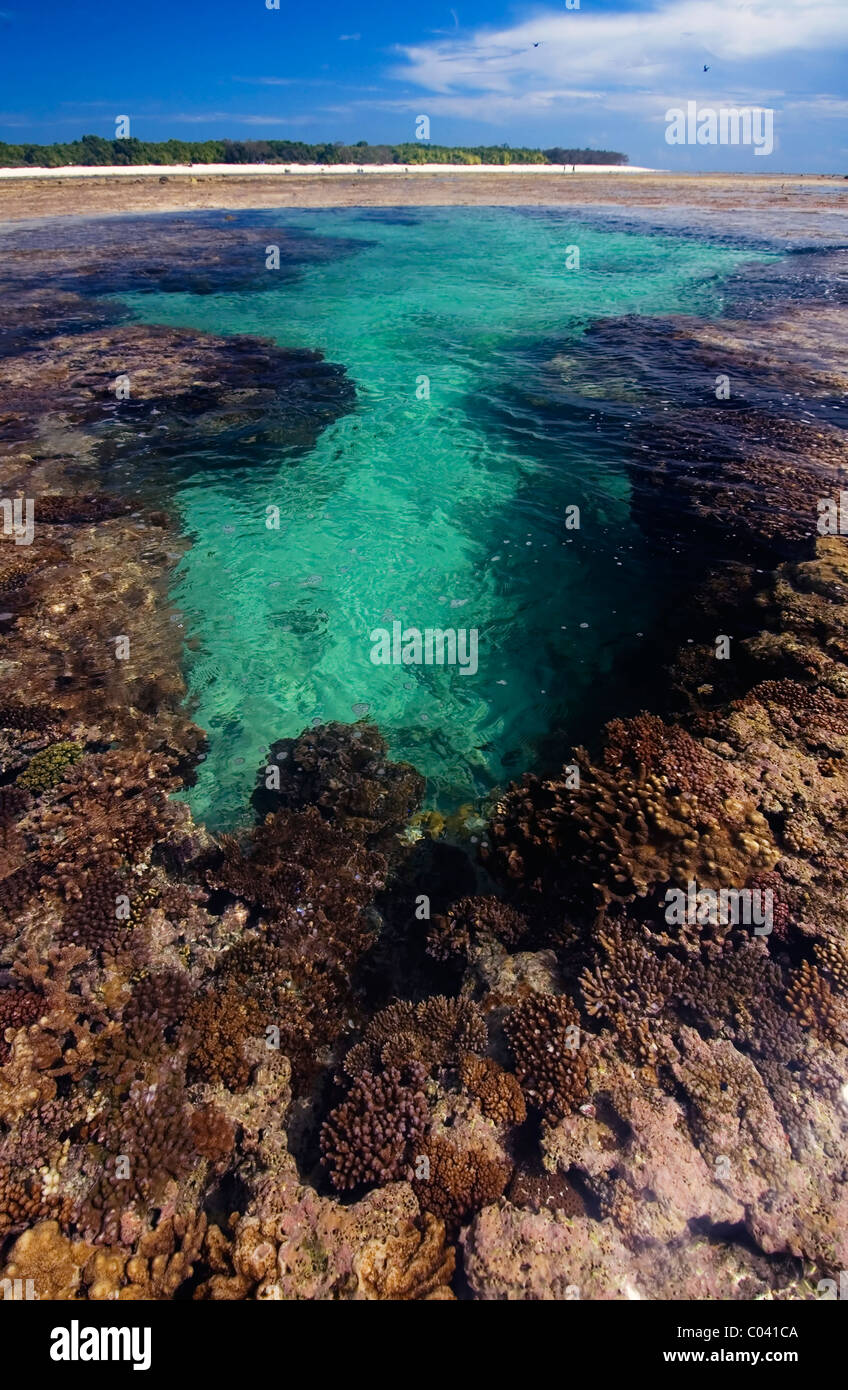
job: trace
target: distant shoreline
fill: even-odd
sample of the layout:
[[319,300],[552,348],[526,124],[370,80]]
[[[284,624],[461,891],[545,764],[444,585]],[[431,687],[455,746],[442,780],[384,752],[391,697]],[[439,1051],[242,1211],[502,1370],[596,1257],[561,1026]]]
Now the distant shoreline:
[[251,177],[321,175],[338,175],[459,174],[491,174],[496,175],[523,174],[655,174],[663,171],[641,166],[590,164],[547,165],[518,163],[507,165],[475,164],[367,164],[359,166],[350,163],[338,164],[223,164],[162,165],[66,166],[35,168],[0,168],[0,178],[54,178],[158,176],[247,176]]

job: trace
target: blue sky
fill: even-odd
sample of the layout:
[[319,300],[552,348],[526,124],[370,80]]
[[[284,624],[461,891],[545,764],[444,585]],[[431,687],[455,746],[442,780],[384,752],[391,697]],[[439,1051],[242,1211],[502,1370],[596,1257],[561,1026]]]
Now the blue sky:
[[[676,169],[731,169],[848,172],[848,0],[582,0],[570,11],[565,4],[504,5],[497,0],[404,5],[395,0],[280,2],[279,11],[260,0],[139,0],[108,5],[107,0],[28,0],[0,11],[0,139],[17,142],[67,140],[89,132],[113,136],[116,116],[130,115],[131,133],[143,139],[229,137],[396,142],[414,138],[416,116],[427,114],[434,143],[589,145],[624,150],[633,163]],[[756,157],[751,149],[667,145],[665,112],[690,100],[706,106],[763,106],[774,110],[775,150],[769,157]]]

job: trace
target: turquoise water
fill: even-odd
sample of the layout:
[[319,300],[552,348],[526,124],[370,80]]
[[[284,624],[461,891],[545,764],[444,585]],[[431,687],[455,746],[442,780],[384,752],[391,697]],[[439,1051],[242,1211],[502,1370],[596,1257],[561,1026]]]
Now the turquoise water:
[[[385,220],[351,210],[251,215],[250,225],[268,226],[268,244],[282,227],[362,240],[362,250],[305,267],[297,280],[276,281],[269,269],[266,289],[198,295],[153,293],[121,297],[139,319],[224,333],[255,332],[286,346],[316,348],[345,368],[357,387],[357,408],[328,427],[307,456],[197,473],[179,486],[175,501],[193,545],[181,563],[172,595],[187,637],[186,664],[197,721],[209,734],[209,753],[188,796],[195,814],[215,829],[241,820],[269,742],[325,720],[374,719],[388,739],[391,755],[410,759],[429,778],[429,803],[447,811],[479,798],[537,763],[540,742],[554,727],[564,729],[596,703],[618,659],[637,648],[653,621],[664,582],[661,558],[649,554],[630,516],[626,447],[611,448],[598,429],[592,382],[579,373],[581,336],[592,319],[629,314],[714,313],[721,309],[720,277],[751,252],[665,235],[626,233],[539,210],[441,209]],[[408,627],[477,629],[480,668],[373,665],[370,632],[396,620]],[[609,380],[597,392],[623,420],[640,407],[628,387],[629,364],[609,364],[620,389],[610,405]],[[580,507],[580,531],[565,528],[566,507]],[[566,269],[567,247],[579,247],[580,269]],[[279,529],[268,529],[269,508],[279,508]]]

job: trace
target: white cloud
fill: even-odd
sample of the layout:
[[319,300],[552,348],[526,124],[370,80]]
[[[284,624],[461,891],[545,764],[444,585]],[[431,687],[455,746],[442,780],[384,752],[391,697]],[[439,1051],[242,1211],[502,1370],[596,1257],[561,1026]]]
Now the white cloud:
[[404,60],[391,74],[434,93],[480,92],[509,94],[595,87],[644,90],[661,85],[678,86],[687,93],[708,63],[714,75],[735,84],[747,66],[796,54],[829,57],[848,46],[848,7],[845,0],[752,0],[740,5],[738,0],[667,0],[653,9],[600,14],[581,9],[567,12],[546,10],[509,28],[480,30],[470,37],[442,38],[433,43],[397,47]]

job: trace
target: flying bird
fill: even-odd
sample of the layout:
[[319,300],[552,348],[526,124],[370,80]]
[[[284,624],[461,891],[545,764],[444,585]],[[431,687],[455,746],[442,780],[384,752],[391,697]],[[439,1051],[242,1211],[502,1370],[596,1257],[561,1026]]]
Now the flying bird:
[[710,66],[708,65],[704,65],[703,70],[704,72],[708,72],[710,70]]
[[541,44],[544,41],[540,41],[538,42],[534,42],[533,46],[534,48],[538,48]]

